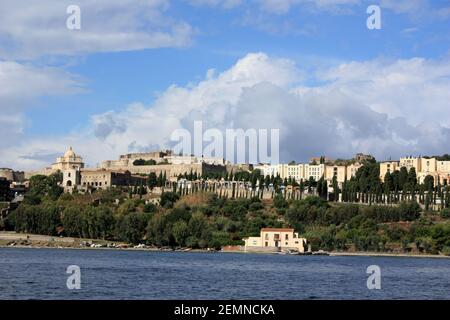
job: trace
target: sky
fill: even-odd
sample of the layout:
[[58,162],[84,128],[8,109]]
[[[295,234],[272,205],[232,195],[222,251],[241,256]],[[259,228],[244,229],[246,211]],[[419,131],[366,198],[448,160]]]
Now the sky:
[[[194,121],[203,121],[203,128],[280,129],[280,160],[302,162],[314,156],[326,155],[331,158],[349,158],[359,152],[370,153],[380,160],[395,159],[405,155],[438,155],[450,152],[450,0],[132,0],[3,0],[0,9],[0,166],[21,170],[32,170],[48,166],[71,145],[90,167],[124,153],[149,151],[171,147],[170,134],[180,128],[192,129]],[[381,29],[368,29],[366,22],[370,15],[366,9],[371,5],[378,5],[381,11]],[[80,29],[67,29],[67,8],[70,4],[80,7]]]

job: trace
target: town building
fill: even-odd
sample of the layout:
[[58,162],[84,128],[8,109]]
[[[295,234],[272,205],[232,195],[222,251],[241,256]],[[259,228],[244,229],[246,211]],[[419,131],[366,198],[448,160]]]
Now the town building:
[[81,157],[75,154],[72,147],[68,147],[70,148],[65,152],[64,156],[56,158],[56,163],[52,164],[51,168],[56,171],[58,170],[62,171],[67,169],[80,168],[78,169],[84,168],[84,163]]
[[325,179],[330,182],[336,177],[337,182],[340,184],[344,183],[347,178],[347,166],[326,166],[325,173]]
[[137,185],[146,184],[146,177],[140,176],[136,176],[132,175],[129,171],[115,171],[103,169],[85,169],[80,172],[80,183],[81,189],[86,190],[90,188],[101,189],[107,189],[111,187]]
[[380,178],[384,183],[384,178],[387,172],[392,173],[404,167],[409,171],[413,168],[416,172],[417,179],[418,183],[423,183],[427,175],[428,176],[432,176],[436,184],[438,181],[443,185],[447,185],[450,181],[450,161],[442,161],[435,158],[425,157],[414,157],[410,156],[406,157],[400,158],[400,161],[389,161],[380,163]]
[[[154,173],[158,175],[161,173],[166,174],[168,178],[176,178],[177,176],[192,172],[198,175],[213,173],[223,173],[227,172],[227,163],[224,159],[211,157],[201,157],[177,155],[173,155],[171,151],[159,152],[141,153],[121,155],[118,160],[111,160],[103,161],[101,165],[101,169],[116,171],[128,171],[132,174],[147,174]],[[148,161],[153,160],[155,164],[136,164],[136,160],[141,160]]]
[[245,243],[245,251],[277,251],[294,250],[303,253],[305,250],[307,239],[300,237],[298,233],[294,232],[294,229],[290,228],[263,228],[260,232],[260,237],[252,237],[244,238],[243,240]]
[[346,176],[347,180],[350,180],[351,178],[356,176],[357,171],[364,165],[360,163],[353,163],[355,164],[348,165],[346,169]]
[[15,171],[9,168],[0,168],[0,178],[4,178],[9,181],[12,182],[24,182],[25,180],[25,173],[22,171]]
[[306,164],[304,165],[305,175],[305,179],[308,180],[312,177],[315,181],[319,181],[324,175],[325,171],[325,164],[319,164],[315,165],[311,164]]
[[293,179],[298,182],[305,180],[305,165],[303,164],[281,164],[283,165],[279,165],[280,178],[284,179]]
[[63,186],[66,191],[71,191],[76,186],[80,185],[81,181],[81,171],[84,167],[84,163],[82,158],[80,156],[76,155],[71,146],[65,153],[62,157],[58,157],[55,162],[52,166],[52,170],[57,171],[61,171],[63,175]]
[[421,163],[421,158],[409,156],[410,157],[406,157],[400,158],[400,162],[399,166],[400,168],[405,167],[408,171],[408,173],[410,169],[413,168],[415,169],[416,173],[421,172],[421,167],[422,161]]
[[360,163],[368,161],[373,161],[376,159],[371,155],[361,153],[357,153],[355,156],[354,160],[359,163]]
[[254,169],[258,169],[264,177],[269,176],[273,176],[275,177],[279,175],[280,175],[281,178],[281,173],[282,173],[280,169],[281,169],[280,165],[263,164],[259,164],[254,166]]
[[450,173],[450,161],[437,161],[437,171],[441,173]]
[[380,165],[380,178],[383,183],[385,178],[385,177],[387,173],[391,173],[390,174],[398,170],[399,170],[399,162],[397,161],[388,161],[384,162],[381,162]]
[[420,158],[420,170],[415,172],[419,172],[425,174],[432,174],[437,172],[437,162],[436,158]]

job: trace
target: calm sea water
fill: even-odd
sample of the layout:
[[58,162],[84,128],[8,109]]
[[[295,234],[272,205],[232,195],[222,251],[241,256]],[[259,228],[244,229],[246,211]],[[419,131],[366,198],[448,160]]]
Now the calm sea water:
[[[450,259],[374,257],[340,257],[271,255],[216,253],[159,253],[138,251],[90,250],[34,249],[0,248],[0,299],[296,299],[450,299]],[[81,290],[67,290],[66,283],[67,277],[66,268],[70,265],[78,265],[81,269]],[[366,284],[367,279],[366,268],[370,265],[378,265],[381,269],[381,290],[368,290]]]

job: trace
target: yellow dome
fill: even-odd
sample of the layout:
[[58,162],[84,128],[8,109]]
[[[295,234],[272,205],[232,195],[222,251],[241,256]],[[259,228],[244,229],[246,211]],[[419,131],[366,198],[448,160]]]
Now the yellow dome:
[[74,158],[75,156],[75,152],[74,154],[73,150],[71,146],[67,152],[66,150],[66,153],[64,155],[65,158]]

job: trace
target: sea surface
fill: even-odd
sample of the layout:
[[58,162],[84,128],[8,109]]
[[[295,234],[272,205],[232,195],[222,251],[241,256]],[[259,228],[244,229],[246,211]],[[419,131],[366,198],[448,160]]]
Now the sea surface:
[[[450,299],[450,259],[395,257],[372,257],[308,256],[217,253],[194,253],[100,250],[34,249],[0,248],[0,299],[288,299],[292,300],[313,299]],[[369,290],[367,286],[367,266],[378,265],[381,271],[381,289]],[[67,267],[73,265],[79,266],[81,289],[68,290],[67,281],[71,274],[66,273]]]

